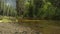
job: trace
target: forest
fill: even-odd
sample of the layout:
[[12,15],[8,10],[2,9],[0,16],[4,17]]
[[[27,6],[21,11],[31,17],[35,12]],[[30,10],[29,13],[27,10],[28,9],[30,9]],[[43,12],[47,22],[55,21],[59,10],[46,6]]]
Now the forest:
[[14,8],[12,5],[7,4],[2,0],[0,0],[0,15],[3,16],[7,16],[20,17],[24,18],[33,19],[46,20],[60,20],[60,0],[17,0],[15,1],[16,5]]
[[60,34],[60,0],[0,0],[0,34]]

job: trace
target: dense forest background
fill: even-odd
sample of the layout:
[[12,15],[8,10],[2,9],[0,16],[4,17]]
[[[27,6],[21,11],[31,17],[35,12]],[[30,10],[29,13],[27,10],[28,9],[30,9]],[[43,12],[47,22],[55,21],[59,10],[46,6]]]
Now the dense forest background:
[[3,16],[7,16],[20,17],[32,19],[36,19],[45,20],[43,19],[48,20],[60,20],[60,0],[16,0],[16,7],[11,6],[8,4],[4,3],[4,1],[0,0],[0,15]]

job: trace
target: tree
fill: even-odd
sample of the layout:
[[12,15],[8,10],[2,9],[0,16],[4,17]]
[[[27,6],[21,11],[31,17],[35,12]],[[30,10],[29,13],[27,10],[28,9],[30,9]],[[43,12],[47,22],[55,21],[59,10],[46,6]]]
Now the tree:
[[54,6],[60,8],[60,0],[49,0],[53,5]]
[[16,8],[18,12],[19,17],[21,15],[23,15],[23,13],[25,10],[25,5],[24,4],[25,0],[16,0]]

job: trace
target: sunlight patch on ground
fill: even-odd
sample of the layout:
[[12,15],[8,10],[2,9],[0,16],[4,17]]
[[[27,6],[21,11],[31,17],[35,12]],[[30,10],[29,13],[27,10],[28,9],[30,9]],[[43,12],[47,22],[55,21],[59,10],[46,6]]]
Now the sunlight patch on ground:
[[2,22],[1,20],[0,22]]
[[1,22],[6,23],[15,21],[16,23],[17,21],[17,19],[13,19],[16,17],[11,17],[5,16],[1,18],[0,21]]

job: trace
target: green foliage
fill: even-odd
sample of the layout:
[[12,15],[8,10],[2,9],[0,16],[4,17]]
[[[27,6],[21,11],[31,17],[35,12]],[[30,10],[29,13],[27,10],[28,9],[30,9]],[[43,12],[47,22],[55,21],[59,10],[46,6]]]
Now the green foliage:
[[22,17],[27,17],[34,18],[38,19],[36,18],[41,19],[47,19],[51,20],[49,19],[56,20],[60,20],[60,6],[59,8],[60,4],[60,0],[17,0],[16,5],[17,8],[15,10],[11,5],[10,7],[5,5],[4,1],[2,4],[0,1],[1,6],[0,4],[0,15],[13,16],[19,16],[19,18],[22,14]]
[[60,8],[60,0],[55,0],[51,1],[53,0],[47,0],[53,4],[53,6]]
[[0,15],[7,16],[13,16],[17,15],[17,11],[15,10],[16,9],[11,6],[7,6],[4,2],[1,2],[0,8],[1,12],[0,10]]
[[[51,1],[53,0],[49,1],[51,0],[32,0],[34,1],[30,0],[29,2],[26,2],[25,7],[26,7],[26,11],[24,13],[25,16],[30,17],[42,19],[56,19],[54,18],[59,19],[60,17],[60,12],[59,7],[56,7],[59,5],[55,6],[54,5]],[[54,1],[52,2],[56,2],[58,1]]]

